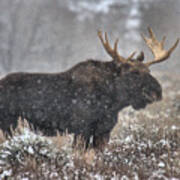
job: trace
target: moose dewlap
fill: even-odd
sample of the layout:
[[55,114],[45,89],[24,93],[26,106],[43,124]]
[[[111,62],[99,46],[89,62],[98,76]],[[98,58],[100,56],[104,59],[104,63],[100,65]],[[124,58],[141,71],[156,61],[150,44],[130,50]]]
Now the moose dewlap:
[[91,59],[76,65],[66,72],[49,74],[37,73],[18,73],[10,74],[0,80],[0,128],[7,132],[10,132],[10,126],[16,127],[18,118],[19,117],[25,118],[36,128],[48,135],[54,135],[56,131],[63,132],[67,131],[75,134],[75,140],[78,135],[82,135],[88,147],[90,137],[93,137],[93,145],[97,147],[108,141],[110,132],[117,122],[117,117],[118,111],[125,107],[130,105],[135,109],[143,108],[148,104],[161,99],[162,97],[162,91],[161,86],[155,78],[151,76],[149,69],[150,65],[166,60],[177,46],[179,39],[176,42],[169,50],[164,50],[164,45],[165,37],[160,43],[156,38],[150,27],[149,30],[150,37],[148,38],[143,35],[142,36],[155,58],[144,63],[144,55],[142,52],[137,58],[133,58],[135,53],[133,53],[127,58],[122,57],[117,50],[118,40],[115,41],[113,49],[109,44],[107,35],[105,32],[105,39],[100,31],[98,33],[99,38],[108,54],[112,57],[112,61],[106,62],[91,60]]

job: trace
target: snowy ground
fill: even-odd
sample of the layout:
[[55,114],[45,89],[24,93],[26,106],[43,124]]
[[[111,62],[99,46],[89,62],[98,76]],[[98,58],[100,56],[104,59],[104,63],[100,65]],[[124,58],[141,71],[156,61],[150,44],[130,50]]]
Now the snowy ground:
[[164,97],[162,101],[149,106],[144,110],[134,111],[130,106],[119,113],[119,121],[112,133],[110,143],[101,151],[91,149],[86,152],[79,148],[72,148],[72,135],[59,136],[47,138],[39,134],[37,135],[30,131],[27,124],[20,124],[19,127],[12,138],[5,138],[1,133],[0,140],[0,179],[4,179],[8,177],[11,179],[59,179],[94,179],[98,180],[109,179],[136,180],[140,179],[159,180],[176,180],[180,179],[180,82],[179,76],[172,75],[168,73],[154,73],[156,77],[160,80],[164,90]]

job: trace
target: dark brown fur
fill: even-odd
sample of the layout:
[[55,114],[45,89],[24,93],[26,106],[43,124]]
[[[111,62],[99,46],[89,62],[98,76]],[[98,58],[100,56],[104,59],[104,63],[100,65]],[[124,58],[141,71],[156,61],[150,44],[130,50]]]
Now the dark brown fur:
[[161,87],[157,81],[150,74],[145,66],[141,62],[137,61],[137,65],[132,67],[128,64],[117,63],[116,61],[104,62],[93,60],[88,60],[78,64],[66,72],[54,74],[22,73],[18,73],[10,74],[0,80],[0,127],[5,131],[9,132],[10,125],[16,128],[18,116],[26,119],[33,124],[35,128],[39,129],[47,135],[54,135],[57,130],[63,132],[67,131],[76,135],[82,135],[88,146],[90,137],[93,137],[93,145],[98,146],[102,144],[104,140],[108,141],[110,132],[117,122],[117,117],[118,111],[127,106],[131,105],[136,109],[144,108],[148,104],[154,101],[161,99],[162,93]]

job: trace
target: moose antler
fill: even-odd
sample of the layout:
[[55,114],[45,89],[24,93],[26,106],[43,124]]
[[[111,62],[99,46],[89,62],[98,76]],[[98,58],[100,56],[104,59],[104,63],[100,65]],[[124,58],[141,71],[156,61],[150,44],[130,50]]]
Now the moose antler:
[[118,44],[118,40],[117,38],[114,44],[114,49],[111,47],[108,39],[107,33],[105,31],[105,41],[102,35],[102,32],[100,31],[98,31],[98,36],[100,39],[102,43],[104,48],[111,57],[115,60],[117,60],[122,63],[128,63],[133,65],[131,61],[130,60],[132,59],[136,52],[134,52],[127,58],[122,57],[117,51]]
[[148,29],[150,37],[150,38],[145,37],[142,33],[142,37],[149,48],[154,56],[154,59],[146,63],[144,63],[148,66],[150,66],[150,65],[164,61],[168,58],[175,49],[177,46],[179,42],[179,39],[177,39],[177,40],[174,44],[169,50],[165,50],[164,47],[164,45],[166,37],[164,36],[162,40],[160,42],[156,39],[155,35],[150,27]]

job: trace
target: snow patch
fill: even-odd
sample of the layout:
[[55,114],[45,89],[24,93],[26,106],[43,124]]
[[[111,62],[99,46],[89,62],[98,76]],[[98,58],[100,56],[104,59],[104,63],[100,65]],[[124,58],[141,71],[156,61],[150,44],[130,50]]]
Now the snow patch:
[[3,171],[2,175],[1,173],[0,175],[0,179],[4,179],[12,175],[12,169],[8,169],[10,170]]

